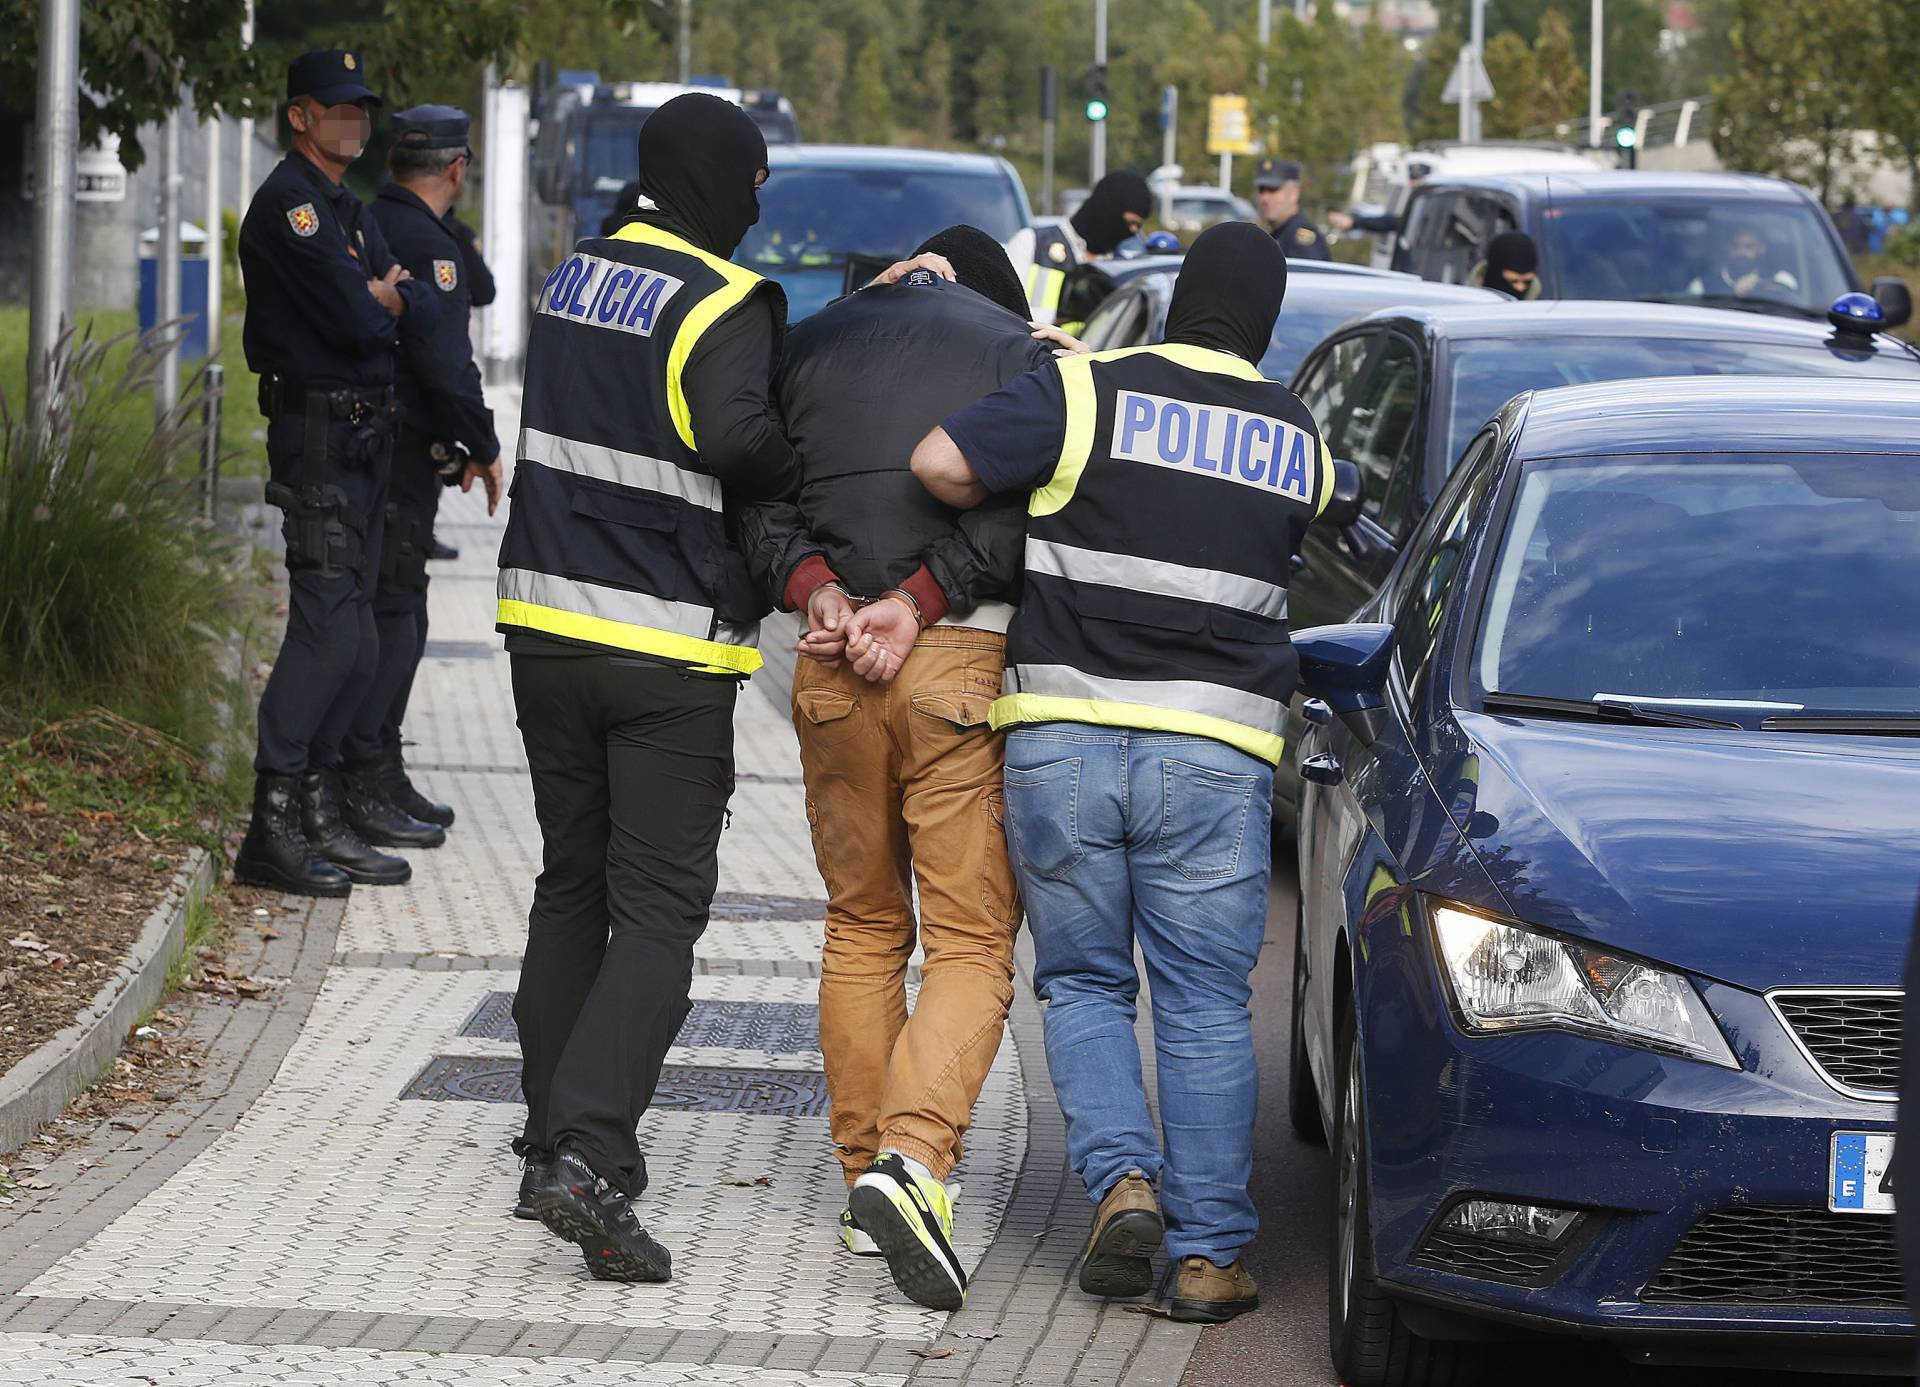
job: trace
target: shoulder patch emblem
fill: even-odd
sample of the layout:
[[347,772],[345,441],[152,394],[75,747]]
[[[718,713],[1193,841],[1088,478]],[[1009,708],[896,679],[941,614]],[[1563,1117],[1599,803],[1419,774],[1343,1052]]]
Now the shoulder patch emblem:
[[1317,233],[1310,227],[1304,225],[1296,229],[1295,236],[1296,242],[1301,245],[1312,245],[1318,238]]
[[1061,242],[1055,239],[1048,247],[1049,258],[1056,263],[1065,262],[1068,257],[1067,247]]
[[455,261],[446,259],[435,259],[432,263],[435,284],[442,292],[451,292],[458,284],[457,267]]
[[355,70],[357,66],[357,61],[354,55],[350,51],[342,54],[344,67],[349,71]]
[[319,221],[314,204],[309,201],[288,210],[286,216],[291,228],[297,236],[310,237],[315,234],[319,226]]

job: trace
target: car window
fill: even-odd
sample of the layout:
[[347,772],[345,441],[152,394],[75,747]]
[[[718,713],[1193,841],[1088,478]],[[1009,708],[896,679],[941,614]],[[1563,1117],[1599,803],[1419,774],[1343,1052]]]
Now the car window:
[[1455,195],[1435,190],[1415,197],[1410,205],[1404,230],[1396,251],[1394,268],[1407,270],[1424,278],[1436,278],[1427,271],[1430,264],[1437,265],[1444,220]]
[[1440,224],[1437,253],[1432,270],[1425,277],[1448,283],[1467,283],[1472,268],[1484,258],[1484,249],[1492,234],[1490,229],[1496,204],[1491,198],[1464,194],[1450,198],[1447,214]]
[[1399,534],[1404,522],[1407,488],[1404,483],[1420,396],[1419,359],[1412,344],[1403,337],[1388,336],[1370,372],[1356,390],[1336,455],[1354,462],[1361,472],[1364,489],[1363,510],[1390,533]]
[[1146,340],[1147,297],[1143,289],[1129,288],[1116,292],[1089,317],[1080,339],[1095,351],[1142,345]]
[[996,240],[1009,240],[1027,222],[1016,185],[1000,172],[884,166],[839,167],[777,162],[759,195],[761,214],[734,255],[735,262],[759,268],[843,263],[848,255],[904,255],[939,229],[962,222],[979,227]]
[[1395,621],[1395,659],[1410,697],[1417,697],[1423,686],[1442,621],[1455,599],[1460,584],[1456,581],[1463,569],[1468,533],[1497,471],[1488,458],[1498,443],[1498,435],[1490,429],[1474,442],[1457,475],[1468,478],[1441,498],[1423,529],[1421,539],[1411,546],[1400,577],[1401,587]]
[[1336,456],[1341,456],[1338,426],[1350,393],[1361,374],[1374,341],[1373,335],[1359,334],[1332,344],[1313,364],[1302,379],[1297,394],[1313,414],[1323,439]]

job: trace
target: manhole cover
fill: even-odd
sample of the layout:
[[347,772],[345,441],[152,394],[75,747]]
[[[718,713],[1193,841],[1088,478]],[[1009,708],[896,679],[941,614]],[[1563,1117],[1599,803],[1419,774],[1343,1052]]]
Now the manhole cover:
[[779,895],[723,892],[714,897],[710,913],[710,919],[732,921],[782,920],[825,920],[826,901],[814,898],[802,898]]
[[[817,1071],[789,1071],[688,1066],[665,1066],[652,1106],[664,1110],[782,1116],[815,1116],[826,1112],[828,1103],[824,1074]],[[514,1060],[435,1056],[400,1093],[402,1099],[523,1103],[519,1064]]]
[[423,649],[423,659],[457,659],[480,660],[491,659],[497,650],[492,643],[483,641],[431,640],[425,642]]
[[[814,1004],[698,1000],[675,1040],[678,1045],[785,1053],[809,1052],[819,1049],[818,1008]],[[489,992],[457,1034],[517,1043],[518,1035],[512,1014],[513,992]]]

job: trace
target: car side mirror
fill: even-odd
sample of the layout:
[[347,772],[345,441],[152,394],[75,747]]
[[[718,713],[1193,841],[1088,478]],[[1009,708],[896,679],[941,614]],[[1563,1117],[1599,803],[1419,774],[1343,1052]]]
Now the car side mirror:
[[1885,330],[1891,330],[1905,324],[1911,319],[1913,310],[1911,292],[1904,281],[1895,276],[1884,276],[1874,279],[1872,286],[1872,295],[1881,307]]
[[1299,660],[1300,678],[1304,690],[1328,706],[1363,744],[1371,745],[1382,730],[1388,665],[1393,643],[1393,627],[1385,623],[1350,623],[1306,628],[1293,633],[1291,640]]
[[1343,458],[1333,461],[1334,476],[1332,493],[1318,520],[1340,531],[1348,529],[1359,520],[1364,497],[1361,475],[1356,464]]

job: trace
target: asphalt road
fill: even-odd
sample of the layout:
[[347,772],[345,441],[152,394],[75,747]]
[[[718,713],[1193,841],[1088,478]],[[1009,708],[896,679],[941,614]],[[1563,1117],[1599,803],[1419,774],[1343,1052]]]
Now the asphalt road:
[[[1186,1387],[1330,1387],[1337,1383],[1326,1346],[1327,1273],[1332,1225],[1331,1162],[1327,1150],[1305,1144],[1293,1134],[1286,1117],[1288,1036],[1295,894],[1291,870],[1276,870],[1263,953],[1254,977],[1253,1005],[1261,1084],[1253,1189],[1262,1229],[1247,1258],[1260,1287],[1261,1309],[1232,1322],[1205,1330],[1183,1381]],[[1760,1373],[1750,1369],[1651,1368],[1631,1366],[1608,1348],[1575,1342],[1537,1341],[1496,1350],[1482,1380],[1491,1387],[1553,1379],[1554,1387],[1840,1387],[1890,1379]],[[1275,854],[1291,862],[1291,845]]]

